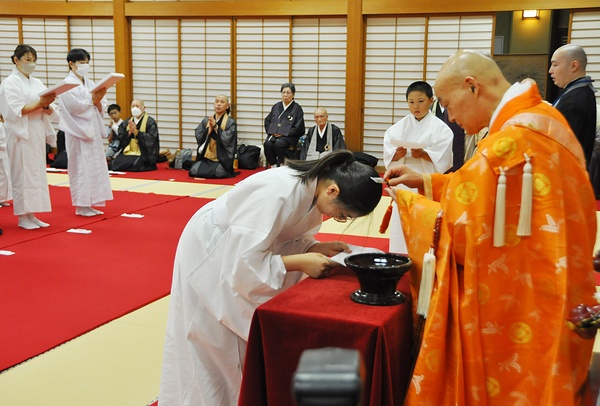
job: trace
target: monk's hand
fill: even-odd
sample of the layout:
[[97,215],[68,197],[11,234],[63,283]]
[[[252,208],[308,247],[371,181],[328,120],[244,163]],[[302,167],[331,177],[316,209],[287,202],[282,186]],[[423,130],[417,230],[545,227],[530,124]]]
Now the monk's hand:
[[404,165],[400,164],[394,164],[387,169],[383,177],[387,181],[389,186],[396,186],[402,184],[408,187],[413,188],[423,188],[423,176],[422,174],[411,169]]
[[55,100],[56,96],[56,94],[54,93],[49,94],[41,97],[40,96],[39,103],[42,108],[46,108]]
[[312,278],[320,278],[328,276],[331,272],[333,268],[341,266],[340,264],[332,260],[324,254],[316,252],[307,252],[307,253],[282,256],[282,260],[287,271],[300,271],[305,273]]
[[107,89],[105,88],[101,88],[92,94],[92,101],[94,105],[98,105],[104,97],[106,95]]
[[333,242],[323,242],[317,243],[312,246],[308,249],[308,252],[316,252],[320,253],[329,257],[334,256],[342,252],[350,253],[352,251],[347,244],[343,242],[339,241]]

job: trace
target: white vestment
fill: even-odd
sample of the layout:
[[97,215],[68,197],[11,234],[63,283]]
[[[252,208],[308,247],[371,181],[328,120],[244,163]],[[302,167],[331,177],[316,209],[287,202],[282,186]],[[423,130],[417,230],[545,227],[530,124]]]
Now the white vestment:
[[10,176],[9,160],[7,152],[7,142],[5,129],[4,124],[0,121],[0,202],[12,200],[12,189],[11,185]]
[[239,183],[229,192],[201,208],[191,219],[183,231],[176,254],[167,327],[159,401],[161,406],[177,405],[210,406],[236,406],[239,394],[245,352],[252,316],[258,306],[299,281],[303,274],[299,272],[286,272],[281,256],[306,252],[316,242],[314,238],[322,222],[322,215],[313,205],[316,180],[307,185],[301,183],[291,168],[283,167],[258,173]]
[[[59,96],[60,108],[60,128],[65,134],[65,142],[68,160],[68,171],[72,204],[79,207],[104,206],[106,201],[113,199],[103,142],[105,134],[105,127],[103,121],[103,113],[106,108],[106,100],[102,99],[102,112],[97,109],[92,100],[92,94],[88,91],[95,87],[94,83],[85,77],[85,82]],[[66,80],[73,81],[80,81],[71,70]]]
[[[441,120],[431,113],[429,113],[419,121],[411,114],[406,116],[387,130],[384,136],[384,162],[386,169],[392,164],[403,164],[420,173],[443,173],[452,167],[453,159],[452,145],[453,137],[452,130]],[[397,207],[394,203],[394,208],[390,222],[390,241],[389,252],[407,254],[407,248]],[[405,157],[392,162],[396,149],[405,142],[425,144],[424,150],[432,160],[412,158],[410,147]]]
[[46,171],[46,140],[55,138],[55,132],[52,126],[49,115],[43,113],[42,108],[22,116],[22,110],[26,105],[36,102],[39,98],[38,94],[46,88],[40,80],[32,76],[28,78],[15,68],[11,74],[0,84],[0,111],[4,117],[7,140],[7,152],[10,164],[10,172],[12,187],[14,215],[43,212],[51,212],[51,206]]

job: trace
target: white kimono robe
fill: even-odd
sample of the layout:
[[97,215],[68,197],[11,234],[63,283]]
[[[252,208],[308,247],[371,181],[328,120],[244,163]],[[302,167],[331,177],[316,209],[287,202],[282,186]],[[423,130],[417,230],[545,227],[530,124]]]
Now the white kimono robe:
[[[59,96],[60,108],[60,128],[65,134],[65,139],[68,161],[68,171],[72,204],[80,207],[104,206],[106,201],[113,199],[102,137],[106,136],[103,115],[106,108],[106,100],[102,99],[102,111],[98,111],[92,101],[92,94],[88,91],[95,87],[94,83],[86,78],[83,84],[64,93]],[[74,73],[70,72],[67,79],[80,81]]]
[[[452,145],[453,137],[452,130],[441,120],[431,113],[429,113],[418,122],[411,113],[388,129],[384,136],[384,162],[386,169],[390,166],[397,147],[401,146],[403,142],[409,142],[425,144],[425,149],[432,161],[413,158],[409,148],[405,157],[393,162],[403,164],[420,173],[443,173],[452,167],[453,159]],[[398,209],[395,205],[390,222],[390,239],[389,252],[407,254],[407,248],[402,228]]]
[[3,80],[0,86],[0,110],[4,118],[7,141],[7,152],[9,159],[13,198],[13,209],[15,215],[22,215],[30,213],[51,212],[51,206],[46,171],[46,140],[55,138],[55,131],[52,126],[50,116],[46,114],[40,109],[24,116],[20,113],[25,105],[35,102],[39,99],[38,94],[47,88],[40,80],[32,76],[28,78],[15,68],[9,76]]
[[7,145],[6,132],[4,127],[4,123],[0,122],[0,202],[4,202],[12,199],[12,189],[11,185],[10,176],[9,160],[7,152]]
[[306,252],[316,241],[314,237],[322,222],[322,215],[313,205],[316,180],[307,185],[302,184],[289,167],[282,167],[258,173],[241,182],[226,194],[202,207],[192,218],[183,231],[176,254],[167,327],[159,401],[160,405],[229,406],[237,405],[247,340],[252,316],[258,306],[299,281],[303,273],[286,271],[280,256]]

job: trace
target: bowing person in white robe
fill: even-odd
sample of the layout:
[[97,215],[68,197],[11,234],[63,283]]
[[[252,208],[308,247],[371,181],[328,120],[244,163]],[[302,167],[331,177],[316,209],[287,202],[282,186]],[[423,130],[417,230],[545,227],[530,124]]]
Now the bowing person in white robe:
[[[421,173],[444,173],[452,167],[453,161],[452,143],[453,139],[453,132],[445,123],[429,111],[433,101],[433,90],[427,82],[418,81],[411,84],[407,89],[406,96],[409,107],[411,113],[389,128],[384,135],[383,157],[386,169],[395,164],[403,164]],[[397,206],[394,204],[390,225],[390,242],[389,251],[397,253],[408,253]]]
[[105,88],[93,93],[89,93],[95,86],[94,82],[87,78],[90,58],[89,53],[82,49],[72,49],[67,56],[70,70],[67,79],[80,81],[81,85],[59,95],[61,121],[60,128],[65,134],[65,141],[68,159],[68,173],[72,203],[76,208],[76,214],[82,216],[92,216],[104,214],[91,206],[105,206],[106,201],[113,199],[108,170],[102,138],[107,136],[103,121],[103,114],[106,109]]
[[304,273],[312,277],[326,276],[337,264],[328,257],[349,249],[344,242],[319,243],[314,238],[320,227],[324,214],[342,221],[370,213],[378,205],[382,190],[370,177],[379,176],[374,169],[355,160],[352,152],[340,150],[314,161],[290,161],[288,166],[257,173],[236,185],[233,189],[200,209],[192,218],[183,231],[176,254],[167,327],[159,401],[161,406],[237,406],[247,339],[254,310],[261,304],[298,282]]
[[15,50],[11,58],[16,67],[9,76],[0,84],[0,111],[4,117],[7,142],[6,152],[9,160],[13,197],[13,210],[18,219],[19,227],[29,230],[50,226],[49,224],[37,218],[35,213],[52,211],[46,173],[46,142],[55,139],[55,132],[51,123],[51,117],[57,118],[51,105],[55,98],[54,93],[43,97],[37,95],[47,89],[40,80],[32,76],[36,66],[37,54],[34,48],[28,45],[20,44]]

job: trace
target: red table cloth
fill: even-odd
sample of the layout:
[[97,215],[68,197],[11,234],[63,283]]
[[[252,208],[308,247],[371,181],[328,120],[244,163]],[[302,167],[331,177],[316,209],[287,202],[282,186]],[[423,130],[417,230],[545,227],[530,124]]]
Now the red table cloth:
[[405,294],[406,300],[403,304],[391,306],[373,306],[355,303],[350,298],[350,294],[360,287],[355,275],[346,268],[337,268],[330,277],[323,279],[306,279],[257,308],[252,321],[245,362],[239,406],[280,405],[294,405],[292,383],[300,356],[305,349],[328,347],[336,347],[359,350],[365,367],[365,378],[363,384],[363,405],[380,406],[401,405],[408,382],[411,365],[410,353],[412,340],[411,303],[409,283],[409,275],[405,274],[398,284],[398,290]]

